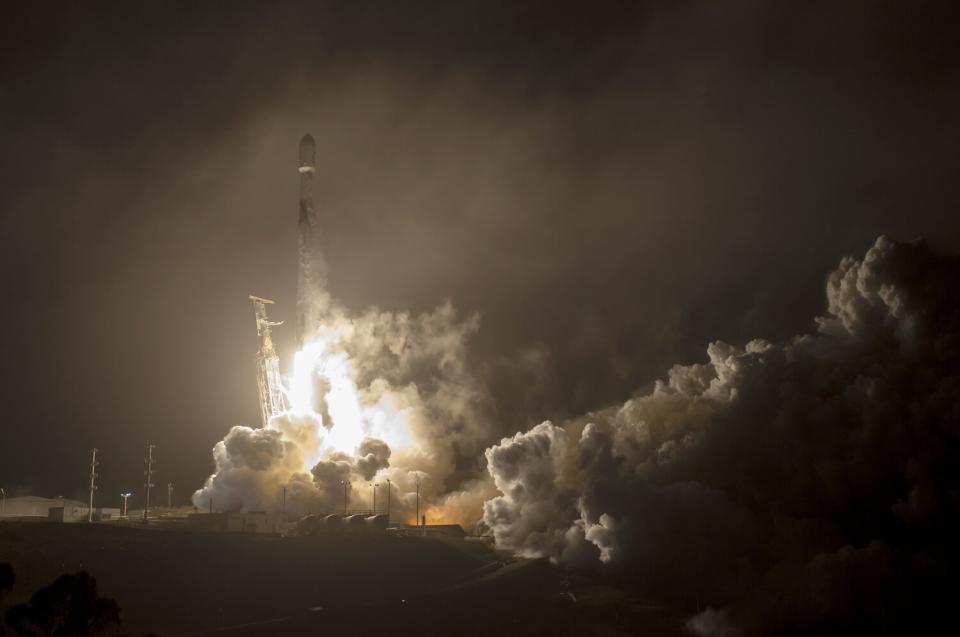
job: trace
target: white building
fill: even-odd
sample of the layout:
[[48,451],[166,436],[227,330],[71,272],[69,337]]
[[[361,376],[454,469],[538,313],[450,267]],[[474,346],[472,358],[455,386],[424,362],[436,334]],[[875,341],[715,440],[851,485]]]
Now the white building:
[[82,508],[85,514],[87,509],[87,504],[79,501],[63,498],[46,498],[34,496],[23,496],[21,497],[6,498],[0,516],[3,518],[46,519],[50,518],[50,509],[55,507],[70,509]]
[[[0,519],[14,519],[28,521],[36,521],[45,520],[61,522],[76,522],[88,520],[88,504],[80,501],[63,498],[46,498],[34,496],[22,496],[24,497],[7,498],[3,504]],[[120,514],[120,508],[94,507],[93,516],[94,521],[117,519]]]
[[69,503],[64,506],[51,506],[48,511],[48,520],[56,522],[79,522],[88,520],[88,505],[81,503],[78,505]]

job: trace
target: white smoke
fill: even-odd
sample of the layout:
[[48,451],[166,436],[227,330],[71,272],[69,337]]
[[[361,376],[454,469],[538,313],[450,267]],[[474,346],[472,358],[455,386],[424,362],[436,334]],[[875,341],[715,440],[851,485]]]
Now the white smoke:
[[430,510],[432,518],[468,522],[478,519],[483,497],[469,497],[455,475],[459,458],[478,455],[489,440],[485,392],[466,364],[466,341],[479,328],[479,316],[459,317],[450,302],[422,315],[371,310],[354,315],[327,296],[318,301],[323,316],[318,333],[308,336],[304,348],[297,355],[290,383],[292,410],[272,419],[266,430],[235,426],[214,449],[215,472],[193,496],[195,506],[223,511],[278,509],[284,500],[289,514],[338,512],[343,508],[345,482],[350,509],[370,509],[373,504],[373,484],[379,483],[379,503],[385,503],[387,480],[391,489],[391,507],[394,519],[412,518],[416,504],[416,482],[420,483],[421,511]]
[[692,610],[696,599],[714,606],[691,618],[686,628],[699,635],[803,633],[846,626],[882,627],[897,617],[908,587],[929,584],[931,567],[946,550],[930,529],[956,529],[960,503],[960,309],[954,289],[960,273],[956,260],[932,254],[921,242],[898,243],[881,236],[862,261],[846,258],[827,281],[828,316],[818,319],[818,333],[796,337],[781,345],[755,339],[741,348],[717,341],[707,348],[708,363],[676,366],[650,392],[559,427],[547,421],[486,450],[488,469],[500,494],[484,505],[484,519],[500,547],[567,566],[597,568],[658,593]]

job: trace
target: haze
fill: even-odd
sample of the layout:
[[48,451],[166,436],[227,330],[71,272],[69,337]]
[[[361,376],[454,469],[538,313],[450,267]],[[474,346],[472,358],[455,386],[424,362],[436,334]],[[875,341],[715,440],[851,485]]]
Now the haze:
[[[843,254],[862,255],[881,232],[905,239],[923,235],[939,250],[960,248],[953,174],[958,129],[957,46],[949,3],[772,5],[763,2],[599,3],[587,8],[553,3],[339,3],[180,8],[163,3],[117,5],[110,11],[81,7],[22,7],[8,11],[2,30],[0,201],[4,247],[0,254],[6,308],[0,393],[6,406],[0,446],[0,482],[10,490],[64,496],[83,494],[90,446],[102,449],[102,498],[139,487],[146,444],[157,444],[159,480],[173,482],[182,503],[211,470],[210,448],[233,425],[258,423],[252,356],[256,345],[249,292],[277,299],[277,318],[291,320],[295,280],[297,140],[309,130],[318,144],[318,210],[326,235],[332,290],[348,307],[420,311],[450,299],[461,313],[482,315],[469,360],[490,385],[502,434],[617,403],[679,362],[701,361],[707,341],[786,337],[808,329],[824,307],[824,278]],[[292,353],[292,331],[279,330],[282,358]]]

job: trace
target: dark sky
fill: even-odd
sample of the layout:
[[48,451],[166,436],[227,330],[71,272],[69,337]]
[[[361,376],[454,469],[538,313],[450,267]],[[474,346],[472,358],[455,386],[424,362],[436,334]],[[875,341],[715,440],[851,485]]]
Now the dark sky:
[[[960,249],[956,168],[960,127],[960,47],[952,2],[589,2],[484,2],[138,3],[34,3],[5,13],[0,30],[0,237],[0,273],[5,304],[0,380],[0,486],[46,495],[83,493],[89,447],[102,449],[103,499],[139,484],[145,445],[157,444],[161,484],[172,479],[182,502],[211,470],[210,448],[233,424],[257,422],[251,292],[277,299],[276,318],[290,319],[295,283],[298,139],[307,130],[318,140],[318,207],[327,236],[333,290],[349,307],[425,310],[448,298],[461,310],[483,316],[472,357],[488,379],[506,431],[617,402],[676,363],[700,360],[710,339],[780,338],[812,328],[811,317],[822,311],[824,278],[844,254],[861,255],[881,232],[905,239],[924,235],[937,249]],[[539,361],[536,383],[509,383],[509,373],[524,360]],[[281,331],[282,356],[290,355],[293,334]]]

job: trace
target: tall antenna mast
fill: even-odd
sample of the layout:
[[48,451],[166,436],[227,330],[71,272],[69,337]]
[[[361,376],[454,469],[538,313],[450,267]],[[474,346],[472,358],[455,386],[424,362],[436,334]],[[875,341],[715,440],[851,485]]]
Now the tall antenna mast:
[[283,323],[268,320],[266,312],[266,305],[275,303],[271,300],[251,295],[248,297],[254,302],[257,331],[259,342],[259,347],[255,356],[261,413],[262,427],[267,428],[271,417],[281,414],[288,409],[286,398],[283,389],[279,366],[279,359],[272,340],[271,328]]
[[143,516],[143,522],[147,523],[149,515],[150,497],[150,491],[151,487],[155,486],[152,481],[153,477],[153,465],[155,461],[153,454],[156,445],[148,444],[148,455],[145,461],[147,468],[144,473],[146,477],[145,487],[146,489],[146,495]]
[[98,450],[96,447],[91,450],[91,460],[89,492],[88,522],[93,522],[93,507],[94,493],[97,489],[96,482],[98,475],[96,472],[96,468],[99,463],[97,462],[96,457]]

